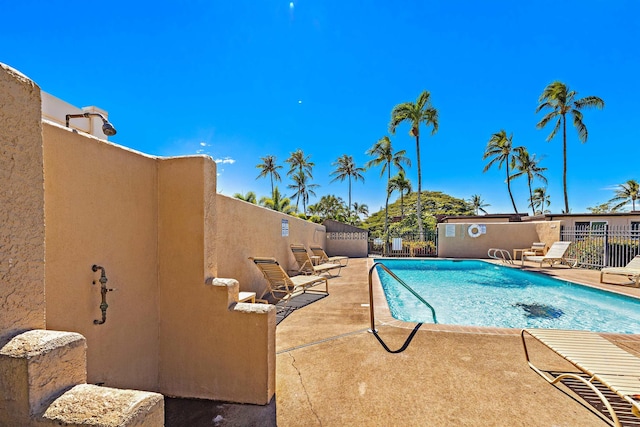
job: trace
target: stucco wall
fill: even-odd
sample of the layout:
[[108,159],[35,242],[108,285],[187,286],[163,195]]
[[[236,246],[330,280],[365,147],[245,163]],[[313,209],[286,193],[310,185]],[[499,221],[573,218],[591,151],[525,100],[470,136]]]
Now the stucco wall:
[[44,264],[44,205],[42,161],[43,162],[40,106],[41,102],[39,87],[26,77],[10,67],[0,63],[0,248],[0,347],[12,336],[22,331],[45,327]]
[[[218,208],[218,276],[223,277],[232,277],[238,280],[242,291],[255,291],[259,297],[265,287],[265,279],[248,257],[275,257],[285,270],[297,270],[297,265],[290,249],[290,244],[303,244],[309,252],[309,245],[320,245],[324,247],[325,227],[233,198],[218,194],[217,198]],[[289,236],[282,237],[282,219],[289,221]]]
[[[463,258],[487,258],[487,252],[489,248],[500,248],[508,250],[513,254],[512,249],[517,248],[529,248],[533,242],[545,242],[548,248],[551,244],[559,239],[560,226],[558,221],[536,222],[486,223],[486,233],[474,238],[469,236],[468,229],[471,223],[459,224],[438,224],[438,255],[442,257]],[[455,227],[455,236],[446,237],[446,225]]]
[[[346,256],[354,258],[367,257],[368,253],[368,242],[367,238],[359,238],[350,240],[340,239],[326,239],[325,251],[328,256]],[[367,233],[356,233],[365,235]]]
[[[86,337],[88,346],[87,357],[88,381],[116,387],[156,390],[158,385],[159,323],[157,304],[158,276],[157,204],[158,200],[156,160],[57,125],[44,123],[46,233],[47,255],[46,265],[47,328],[78,332]],[[108,287],[118,289],[107,294],[107,321],[101,325],[94,325],[93,319],[101,319],[100,302],[100,283],[92,284],[100,275],[90,270],[94,263],[105,267]]]

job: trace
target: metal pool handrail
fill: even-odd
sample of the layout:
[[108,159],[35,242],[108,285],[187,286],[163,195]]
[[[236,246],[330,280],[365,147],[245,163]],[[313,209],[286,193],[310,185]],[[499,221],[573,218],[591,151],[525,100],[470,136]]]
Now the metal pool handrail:
[[435,309],[415,291],[381,262],[375,262],[370,269],[368,274],[369,290],[369,295],[370,317],[371,325],[370,332],[376,333],[375,325],[374,312],[373,289],[373,283],[372,278],[373,272],[376,266],[379,266],[386,272],[406,289],[414,295],[414,296],[431,310],[434,325],[438,323],[436,316]]

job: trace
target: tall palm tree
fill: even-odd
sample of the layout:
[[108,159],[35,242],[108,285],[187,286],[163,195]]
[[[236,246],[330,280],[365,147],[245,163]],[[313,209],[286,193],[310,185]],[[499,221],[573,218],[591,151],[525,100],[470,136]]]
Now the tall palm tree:
[[[535,178],[537,178],[545,184],[547,183],[547,178],[541,173],[548,169],[539,166],[541,159],[536,159],[536,155],[529,155],[528,150],[524,147],[519,147],[515,149],[516,153],[515,158],[515,169],[518,171],[512,175],[512,179],[525,175],[527,176],[528,187],[530,196],[529,201],[533,200],[532,183]],[[535,209],[532,205],[533,215],[535,215]]]
[[490,206],[490,204],[486,204],[479,194],[473,194],[469,200],[469,202],[472,206],[475,213],[475,215],[479,215],[479,212],[484,212],[482,213],[487,214],[487,211],[483,208]]
[[400,193],[401,201],[401,218],[404,219],[404,196],[410,194],[412,190],[411,182],[407,179],[403,170],[401,170],[394,177],[389,180],[389,195],[394,191],[398,191]]
[[530,201],[530,205],[534,210],[534,214],[542,214],[548,212],[545,208],[549,206],[551,202],[550,201],[550,197],[547,193],[546,188],[539,187],[533,190],[533,194]]
[[510,170],[510,166],[513,167],[515,162],[512,155],[513,148],[512,143],[513,134],[507,136],[505,129],[493,134],[489,140],[482,159],[492,158],[489,162],[483,169],[483,173],[488,171],[496,162],[499,170],[504,163],[506,166],[506,180],[508,191],[515,213],[518,213],[517,209],[511,190],[510,183],[511,179]]
[[272,198],[274,195],[274,177],[276,181],[281,181],[281,178],[278,169],[282,169],[282,166],[276,164],[276,157],[272,155],[269,155],[260,159],[264,162],[255,166],[260,169],[260,173],[256,179],[263,178],[269,175],[270,177]]
[[295,210],[291,203],[290,199],[284,195],[280,193],[278,188],[276,185],[272,198],[262,197],[259,204],[270,209],[287,214],[291,214],[295,212]]
[[408,122],[411,127],[409,134],[415,138],[416,142],[416,148],[418,176],[418,192],[416,209],[417,213],[419,234],[421,241],[423,238],[423,225],[421,205],[421,191],[422,187],[421,172],[420,145],[420,124],[424,124],[427,126],[432,126],[432,136],[438,131],[438,112],[432,105],[430,99],[430,93],[425,90],[418,97],[415,103],[409,102],[396,105],[391,112],[391,120],[389,126],[389,131],[393,136],[398,125],[404,122]]
[[[313,178],[312,173],[312,169],[315,164],[310,161],[310,155],[306,157],[301,149],[297,149],[297,150],[291,153],[289,159],[288,157],[285,161],[290,164],[290,168],[286,175],[292,176],[296,185],[300,179],[300,177],[294,178],[295,175],[304,175],[309,178]],[[296,210],[298,210],[300,196],[303,194],[298,194],[296,197]],[[290,184],[289,188],[293,187]]]
[[391,176],[391,165],[393,165],[400,171],[404,171],[403,164],[410,166],[410,159],[406,157],[406,150],[401,150],[394,153],[390,139],[388,136],[384,136],[375,143],[366,153],[368,156],[374,156],[374,158],[366,163],[366,167],[370,168],[374,166],[382,166],[380,176],[382,177],[386,170],[387,176],[386,194],[384,231],[388,238],[388,209],[389,193],[388,189]]
[[249,191],[244,195],[240,193],[235,193],[233,196],[234,198],[248,202],[254,204],[256,204],[257,200],[256,195],[253,191]]
[[623,207],[630,199],[632,203],[632,211],[635,211],[635,202],[640,196],[640,187],[639,183],[635,180],[628,180],[626,183],[617,185],[619,186],[615,193],[615,197],[610,200],[609,203],[619,203],[612,207],[613,210],[617,210]]
[[584,144],[588,138],[588,132],[583,120],[583,115],[581,110],[585,108],[596,108],[601,109],[605,106],[604,102],[601,98],[594,96],[588,96],[576,100],[577,92],[570,90],[568,86],[559,81],[554,81],[545,88],[539,98],[538,102],[540,103],[536,109],[536,114],[544,109],[551,109],[540,121],[536,126],[538,129],[542,129],[552,120],[557,119],[554,127],[547,139],[548,142],[554,137],[562,125],[563,139],[563,185],[565,208],[565,213],[569,213],[569,206],[567,188],[567,158],[566,135],[566,115],[569,114],[573,117],[573,124],[578,133],[579,140]]
[[363,173],[365,169],[361,167],[357,167],[352,156],[344,154],[331,164],[337,168],[329,175],[336,177],[331,182],[338,180],[343,181],[348,178],[349,187],[348,188],[348,208],[351,212],[351,181],[352,177],[356,181],[360,180],[364,182],[364,178]]
[[[303,206],[303,213],[307,214],[306,213],[306,207],[308,203],[310,195],[316,196],[314,189],[320,186],[317,184],[311,184],[308,180],[308,175],[304,171],[300,170],[296,174],[292,175],[292,179],[294,183],[288,186],[289,189],[296,190],[292,197],[296,197],[297,202],[301,198]],[[296,211],[298,211],[298,204],[296,201]]]

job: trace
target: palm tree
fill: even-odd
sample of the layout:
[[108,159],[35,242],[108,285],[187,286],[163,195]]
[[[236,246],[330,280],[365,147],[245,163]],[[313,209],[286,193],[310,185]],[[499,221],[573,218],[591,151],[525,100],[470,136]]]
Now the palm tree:
[[407,179],[403,170],[400,170],[397,175],[389,180],[389,185],[388,189],[390,195],[393,191],[397,191],[400,193],[401,201],[401,218],[404,219],[404,196],[406,192],[406,195],[411,194],[412,188],[410,181]]
[[235,193],[233,196],[234,198],[242,200],[250,203],[255,204],[257,200],[256,195],[253,191],[249,191],[244,195],[240,193]]
[[269,155],[260,159],[264,162],[255,166],[259,169],[262,170],[256,179],[263,178],[269,175],[270,177],[272,198],[274,194],[274,177],[276,181],[282,181],[278,170],[282,168],[282,166],[276,164],[276,157],[272,155]]
[[278,187],[276,185],[272,198],[262,197],[259,204],[270,209],[287,214],[291,214],[295,212],[295,210],[291,203],[290,199],[285,196],[280,194]]
[[635,211],[635,202],[639,197],[640,191],[640,187],[639,183],[635,180],[628,180],[626,183],[618,185],[618,188],[615,193],[615,197],[610,200],[609,203],[618,203],[612,207],[613,210],[617,210],[622,208],[630,199],[632,203],[632,211]]
[[375,143],[366,153],[367,155],[374,156],[374,158],[366,163],[366,167],[370,168],[374,166],[382,165],[380,176],[383,177],[385,170],[387,173],[387,177],[385,211],[385,220],[384,229],[385,235],[388,235],[388,207],[389,193],[388,189],[391,176],[391,167],[392,163],[399,171],[404,171],[403,164],[409,166],[411,165],[410,161],[406,156],[406,150],[401,150],[395,153],[393,152],[393,148],[390,140],[388,136],[384,136]]
[[484,212],[482,213],[487,214],[487,211],[483,208],[490,206],[490,204],[486,204],[482,199],[480,195],[476,194],[473,194],[469,200],[469,202],[472,206],[476,216],[479,215],[479,212]]
[[366,172],[364,168],[356,166],[352,156],[344,154],[337,159],[332,165],[337,167],[330,175],[332,176],[336,176],[331,182],[338,180],[344,181],[347,177],[349,181],[348,194],[348,200],[349,202],[348,206],[349,212],[351,209],[351,181],[352,177],[356,181],[360,180],[364,182],[364,177],[361,173]]
[[[306,215],[306,207],[308,203],[310,195],[316,196],[314,189],[320,186],[317,184],[312,184],[308,182],[308,176],[301,169],[296,173],[292,177],[294,184],[288,185],[288,188],[295,190],[293,197],[296,197],[296,201],[302,199],[303,207],[303,211]],[[296,202],[296,211],[298,211],[298,202]]]
[[420,94],[415,103],[409,102],[403,103],[395,106],[391,113],[391,120],[389,126],[389,131],[393,136],[398,125],[406,121],[410,124],[411,128],[409,134],[416,138],[416,147],[418,178],[418,192],[416,209],[417,213],[419,234],[421,241],[423,238],[423,225],[421,205],[421,170],[419,128],[422,123],[427,126],[432,125],[432,136],[438,131],[438,112],[432,105],[430,99],[430,93],[425,90]]
[[[492,157],[488,164],[483,168],[483,173],[488,171],[492,165],[493,165],[497,162],[499,170],[504,163],[506,166],[506,181],[509,194],[515,213],[518,213],[516,205],[512,194],[510,185],[511,177],[509,168],[514,166],[515,162],[511,152],[514,151],[512,144],[513,133],[507,137],[506,130],[501,130],[498,132],[493,134],[489,140],[483,156],[483,160]],[[518,147],[514,150],[518,150],[522,147]]]
[[542,214],[548,212],[545,208],[549,206],[551,202],[550,201],[550,197],[547,193],[545,188],[540,187],[533,190],[533,194],[530,200],[530,205],[534,210],[534,214]]
[[[546,185],[547,181],[542,172],[548,169],[539,166],[541,159],[536,159],[536,155],[530,156],[525,146],[516,148],[515,164],[515,168],[518,172],[514,173],[510,178],[513,179],[523,175],[527,176],[528,187],[530,196],[529,201],[533,200],[532,183],[536,177]],[[535,215],[535,209],[532,205],[533,215]]]
[[[286,174],[290,176],[296,176],[293,174],[304,175],[305,177],[313,178],[312,174],[312,170],[314,163],[309,160],[311,156],[305,156],[301,149],[297,149],[297,150],[291,153],[289,158],[285,160],[290,165],[290,169]],[[299,201],[301,194],[298,194],[296,198],[296,212],[298,209]],[[297,183],[296,178],[293,178],[295,183]],[[293,187],[290,184],[289,188]],[[306,178],[304,180],[306,183]]]
[[538,102],[540,103],[536,109],[536,113],[546,108],[551,110],[537,123],[536,128],[541,129],[553,119],[557,119],[554,128],[546,140],[549,141],[554,138],[561,125],[563,133],[563,185],[565,208],[565,213],[569,213],[569,208],[567,188],[567,159],[566,136],[566,115],[569,114],[573,117],[573,125],[577,129],[579,140],[584,144],[588,138],[588,132],[583,120],[582,108],[594,108],[603,109],[605,105],[601,98],[594,96],[588,96],[576,100],[577,92],[570,90],[568,86],[559,81],[554,81],[545,88],[539,98]]
[[368,207],[367,205],[363,203],[361,204],[357,202],[353,202],[353,209],[355,213],[359,215],[363,215],[367,217],[369,213]]

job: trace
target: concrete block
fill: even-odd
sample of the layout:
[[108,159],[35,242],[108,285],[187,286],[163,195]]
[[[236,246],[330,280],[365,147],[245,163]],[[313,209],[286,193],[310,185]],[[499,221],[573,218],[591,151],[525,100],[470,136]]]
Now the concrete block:
[[118,389],[87,384],[80,384],[72,388],[59,397],[46,409],[40,421],[54,425],[74,426],[129,427],[155,427],[164,425],[164,399],[161,394],[143,391]]
[[0,425],[7,420],[27,419],[42,412],[52,400],[74,385],[86,382],[86,345],[85,338],[77,333],[42,330],[33,330],[15,336],[0,349]]

